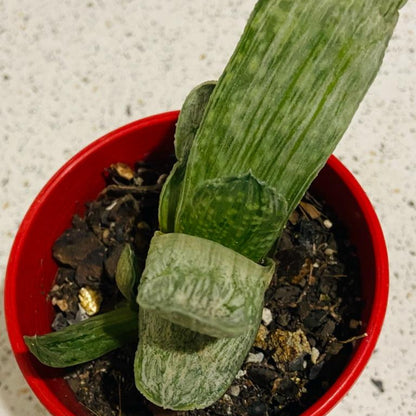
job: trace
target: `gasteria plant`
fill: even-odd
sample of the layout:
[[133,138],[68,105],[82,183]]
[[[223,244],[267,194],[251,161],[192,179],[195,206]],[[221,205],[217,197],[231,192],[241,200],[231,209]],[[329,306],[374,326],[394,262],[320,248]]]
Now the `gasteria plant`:
[[[151,401],[165,408],[184,410],[206,407],[218,399],[232,382],[254,340],[260,321],[263,296],[275,268],[268,255],[291,213],[339,141],[376,74],[398,18],[398,10],[406,2],[402,0],[320,0],[258,0],[235,51],[218,82],[207,82],[192,90],[182,108],[175,134],[175,151],[178,160],[164,186],[159,206],[160,231],[153,238],[137,292],[139,341],[134,367],[137,388]],[[120,258],[116,281],[129,304],[53,334],[25,338],[28,348],[45,364],[58,367],[71,365],[96,358],[137,335],[137,306],[134,300],[138,271],[131,249],[127,247]]]

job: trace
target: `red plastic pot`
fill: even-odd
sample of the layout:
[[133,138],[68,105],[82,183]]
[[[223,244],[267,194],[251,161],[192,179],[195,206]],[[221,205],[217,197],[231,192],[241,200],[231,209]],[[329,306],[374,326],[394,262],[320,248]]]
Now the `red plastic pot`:
[[[5,306],[7,327],[12,348],[23,375],[38,398],[54,416],[85,416],[90,414],[78,401],[62,377],[62,371],[42,366],[28,351],[23,340],[23,335],[43,334],[49,332],[54,312],[46,297],[55,276],[56,266],[51,255],[51,248],[56,238],[70,225],[73,214],[83,214],[84,203],[95,198],[99,191],[104,188],[103,170],[112,163],[121,161],[132,164],[140,159],[165,158],[173,152],[173,135],[178,112],[170,112],[142,119],[120,128],[93,142],[70,160],[53,176],[36,198],[26,215],[17,234],[11,252],[6,276],[5,293]],[[385,243],[377,217],[365,193],[351,174],[336,158],[332,156],[313,184],[313,190],[327,201],[347,228],[353,244],[357,247],[362,277],[362,293],[365,303],[362,319],[367,337],[358,342],[349,360],[339,377],[324,395],[301,415],[303,416],[321,416],[327,413],[346,393],[356,380],[370,358],[380,332],[386,309],[388,293],[388,261]]]

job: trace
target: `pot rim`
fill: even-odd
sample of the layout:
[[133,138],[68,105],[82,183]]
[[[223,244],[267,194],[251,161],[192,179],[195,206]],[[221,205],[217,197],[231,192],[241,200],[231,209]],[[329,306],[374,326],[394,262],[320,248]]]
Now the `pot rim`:
[[[17,321],[17,305],[14,301],[17,293],[17,288],[14,276],[25,235],[43,202],[66,174],[78,164],[108,142],[125,135],[139,128],[150,127],[166,121],[174,122],[179,115],[179,111],[172,111],[154,115],[134,121],[110,132],[86,146],[69,160],[53,175],[35,198],[23,219],[17,233],[11,249],[6,272],[4,294],[4,306],[7,330],[13,352],[20,368],[31,389],[49,411],[64,416],[75,416],[54,394],[44,380],[36,376],[28,362],[22,356],[28,351]],[[354,197],[368,227],[374,254],[376,268],[375,273],[374,299],[367,326],[367,337],[361,340],[346,367],[327,391],[313,404],[303,412],[301,416],[322,416],[329,412],[353,385],[365,367],[373,351],[380,333],[387,307],[389,282],[388,277],[388,261],[387,250],[382,230],[379,221],[372,205],[363,189],[351,173],[335,156],[331,155],[327,162],[329,166],[343,182]]]

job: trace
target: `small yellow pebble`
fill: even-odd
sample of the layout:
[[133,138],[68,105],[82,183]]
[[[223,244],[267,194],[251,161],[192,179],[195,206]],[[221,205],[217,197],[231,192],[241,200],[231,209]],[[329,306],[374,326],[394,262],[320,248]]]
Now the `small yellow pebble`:
[[61,311],[66,312],[68,309],[68,304],[66,300],[64,299],[58,299],[54,297],[52,299],[52,303],[53,305],[57,305]]
[[277,328],[270,336],[270,341],[271,345],[275,350],[272,356],[276,364],[283,364],[291,362],[300,356],[306,353],[311,354],[311,347],[304,332],[300,329],[294,332],[286,331]]
[[82,287],[79,292],[78,296],[80,304],[85,311],[89,316],[95,315],[99,310],[102,302],[102,298],[100,293],[92,288],[86,287]]
[[111,165],[111,168],[115,170],[119,176],[127,180],[131,180],[134,179],[134,171],[127,164],[123,163],[120,163],[122,162]]
[[261,324],[258,331],[254,344],[254,346],[255,346],[264,350],[268,349],[267,348],[267,343],[266,339],[268,334],[268,331],[266,327],[262,324]]

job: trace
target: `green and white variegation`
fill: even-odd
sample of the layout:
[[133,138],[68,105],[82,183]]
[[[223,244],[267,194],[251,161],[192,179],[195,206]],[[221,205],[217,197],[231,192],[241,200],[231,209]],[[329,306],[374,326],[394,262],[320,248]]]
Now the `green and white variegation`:
[[[179,161],[162,193],[160,215],[161,230],[165,233],[189,234],[221,244],[257,262],[266,258],[288,217],[328,158],[345,131],[378,70],[398,17],[398,9],[404,4],[404,0],[292,0],[259,0],[250,18],[234,53],[209,98],[198,87],[192,93],[201,107],[195,110],[200,116],[200,126],[184,139],[186,151],[177,153]],[[139,325],[140,339],[135,364],[136,384],[147,398],[163,407],[180,410],[205,407],[223,394],[243,361],[256,333],[249,331],[235,338],[214,338],[197,332],[207,332],[214,336],[233,322],[233,313],[221,317],[216,328],[194,324],[211,313],[207,310],[196,312],[195,304],[206,295],[205,304],[216,305],[214,295],[220,293],[224,278],[216,279],[213,272],[216,265],[201,254],[204,264],[195,266],[199,270],[208,270],[199,286],[194,276],[186,277],[181,262],[188,265],[196,255],[185,252],[178,259],[177,268],[157,277],[160,293],[149,287],[147,300],[138,298],[142,308]],[[198,316],[181,321],[176,314],[168,313],[180,305],[181,310],[193,310]],[[147,275],[155,276],[156,263],[163,260],[150,256],[146,264]],[[193,112],[185,106],[179,120],[182,126],[191,121]],[[261,302],[256,295],[252,300],[253,309],[261,311]],[[169,257],[171,248],[167,242],[162,255]],[[154,300],[158,313],[147,310]],[[168,293],[172,300],[163,306],[162,299],[167,299]],[[176,137],[177,144],[182,141],[180,129]],[[203,250],[199,244],[194,249]]]

